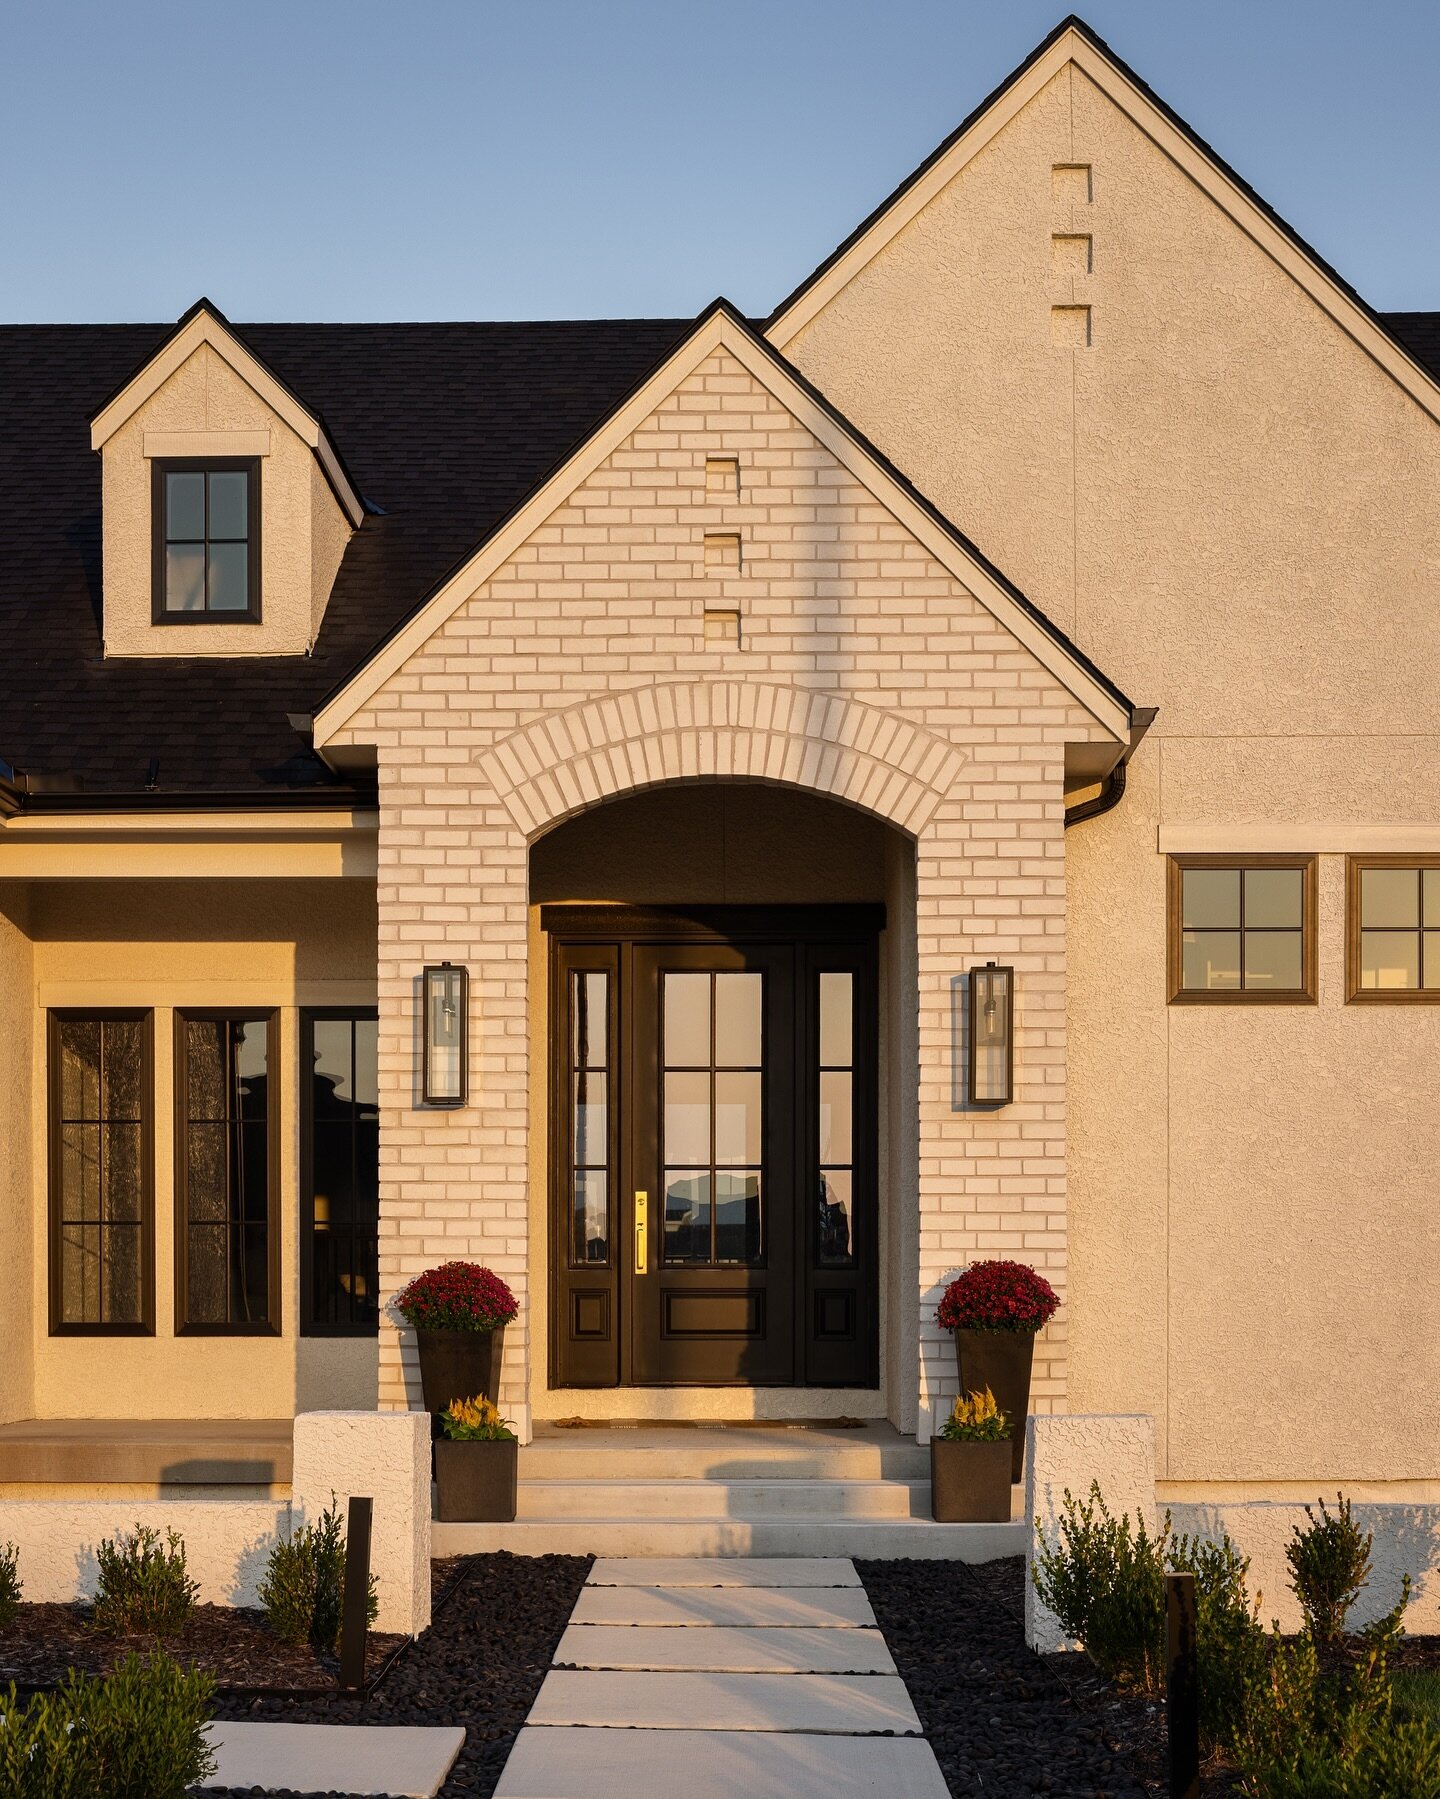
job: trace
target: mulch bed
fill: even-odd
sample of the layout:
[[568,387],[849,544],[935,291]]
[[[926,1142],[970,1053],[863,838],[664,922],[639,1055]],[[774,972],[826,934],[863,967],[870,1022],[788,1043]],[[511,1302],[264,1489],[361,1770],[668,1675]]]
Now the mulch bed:
[[[338,1662],[306,1646],[283,1643],[265,1625],[260,1612],[202,1603],[196,1607],[180,1633],[159,1645],[178,1661],[208,1669],[220,1688],[281,1688],[305,1692],[333,1688]],[[117,1637],[100,1633],[91,1622],[88,1606],[54,1603],[22,1603],[11,1623],[0,1628],[0,1687],[13,1682],[22,1690],[48,1687],[59,1683],[71,1667],[87,1674],[104,1674],[130,1651],[148,1655],[157,1645],[149,1634]],[[404,1637],[374,1633],[367,1643],[367,1675],[372,1678]]]
[[[263,1698],[247,1703],[220,1701],[215,1716],[231,1720],[464,1726],[467,1735],[460,1757],[440,1793],[443,1799],[490,1799],[517,1734],[531,1708],[592,1565],[591,1557],[521,1557],[502,1552],[434,1563],[433,1572],[438,1605],[431,1628],[403,1652],[366,1701],[336,1694],[323,1699]],[[231,1799],[278,1799],[251,1789],[231,1791]],[[347,1799],[347,1795],[329,1794],[304,1799]]]
[[856,1561],[866,1592],[954,1799],[986,1794],[991,1799],[1145,1799],[1162,1789],[1146,1782],[1149,1738],[1156,1738],[1164,1758],[1163,1711],[1149,1718],[1129,1705],[1114,1710],[1095,1704],[1055,1664],[1083,1664],[1082,1656],[1038,1657],[1025,1646],[1023,1626],[1024,1563],[1016,1558],[973,1566],[949,1561]]

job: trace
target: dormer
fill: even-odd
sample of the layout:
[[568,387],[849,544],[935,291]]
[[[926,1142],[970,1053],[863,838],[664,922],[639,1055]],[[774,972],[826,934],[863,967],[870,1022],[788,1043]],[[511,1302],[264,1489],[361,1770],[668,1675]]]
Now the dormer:
[[361,524],[365,509],[320,418],[265,366],[216,309],[203,299],[181,318],[171,335],[92,419],[92,447],[102,456],[103,634],[106,657],[304,655],[312,648],[349,537]]

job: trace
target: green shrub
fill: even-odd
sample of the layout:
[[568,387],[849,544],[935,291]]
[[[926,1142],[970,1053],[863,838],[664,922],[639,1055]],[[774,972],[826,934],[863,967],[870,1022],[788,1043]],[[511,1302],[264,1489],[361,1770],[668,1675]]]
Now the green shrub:
[[[306,1525],[273,1547],[258,1594],[269,1625],[282,1639],[296,1644],[308,1642],[320,1650],[335,1651],[341,1630],[346,1549],[339,1511],[332,1495],[332,1503],[314,1525]],[[368,1617],[372,1624],[378,1612],[374,1575],[370,1577]]]
[[1373,1647],[1354,1665],[1334,1658],[1323,1666],[1313,1635],[1307,1633],[1289,1644],[1275,1634],[1265,1673],[1251,1682],[1246,1693],[1243,1722],[1232,1741],[1246,1799],[1440,1799],[1440,1732],[1423,1722],[1395,1716],[1384,1647]]
[[22,1587],[18,1572],[18,1547],[12,1543],[0,1544],[0,1628],[9,1623],[14,1617],[22,1596]]
[[162,1638],[177,1634],[194,1608],[199,1586],[188,1577],[183,1541],[173,1529],[167,1532],[164,1544],[157,1529],[137,1524],[133,1534],[119,1533],[116,1538],[103,1540],[96,1551],[100,1577],[91,1615],[96,1626],[111,1635],[146,1633]]
[[214,1683],[204,1672],[181,1667],[163,1653],[146,1660],[131,1654],[103,1680],[72,1674],[60,1689],[21,1701],[13,1687],[0,1694],[0,1793],[9,1799],[182,1799],[187,1790],[212,1774],[216,1763],[202,1732]]
[[1250,1565],[1226,1534],[1219,1543],[1181,1535],[1170,1543],[1167,1558],[1171,1571],[1193,1573],[1196,1580],[1196,1639],[1201,1737],[1211,1748],[1228,1742],[1243,1719],[1246,1694],[1252,1684],[1264,1676],[1267,1660],[1267,1638],[1259,1622],[1259,1600],[1250,1598],[1245,1581]]
[[1363,1532],[1352,1520],[1350,1502],[1337,1494],[1337,1511],[1332,1517],[1323,1500],[1319,1501],[1319,1517],[1306,1505],[1307,1527],[1292,1526],[1292,1540],[1286,1551],[1292,1586],[1316,1640],[1323,1644],[1335,1642],[1343,1632],[1347,1614],[1369,1577],[1373,1533]]
[[1080,1502],[1066,1489],[1055,1543],[1045,1542],[1037,1519],[1032,1577],[1039,1596],[1059,1620],[1067,1635],[1079,1641],[1092,1662],[1108,1676],[1154,1689],[1163,1681],[1165,1620],[1164,1573],[1169,1537],[1169,1514],[1158,1537],[1152,1539],[1141,1520],[1133,1529],[1127,1513],[1118,1520],[1109,1512],[1097,1482],[1092,1482],[1088,1500]]

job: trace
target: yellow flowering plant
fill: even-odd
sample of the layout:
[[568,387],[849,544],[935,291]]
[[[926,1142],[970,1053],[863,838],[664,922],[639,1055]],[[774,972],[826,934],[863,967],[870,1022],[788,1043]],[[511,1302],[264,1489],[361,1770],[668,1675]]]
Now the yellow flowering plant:
[[470,1398],[454,1399],[441,1415],[442,1428],[449,1439],[459,1441],[515,1441],[515,1434],[508,1421],[501,1416],[496,1406],[484,1394]]
[[974,1390],[967,1396],[957,1396],[951,1413],[939,1434],[946,1441],[995,1442],[1006,1440],[1010,1434],[1010,1421],[999,1408],[988,1384],[983,1393]]

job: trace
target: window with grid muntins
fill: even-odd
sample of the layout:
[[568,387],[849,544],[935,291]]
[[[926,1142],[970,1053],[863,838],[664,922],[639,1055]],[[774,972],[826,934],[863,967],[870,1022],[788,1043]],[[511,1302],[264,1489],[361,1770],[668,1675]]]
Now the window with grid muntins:
[[174,623],[198,620],[239,621],[259,618],[259,460],[229,460],[201,464],[168,460],[155,462],[154,528],[156,537],[153,616],[156,622]]
[[1350,939],[1349,989],[1351,998],[1440,998],[1440,860],[1388,858],[1372,862],[1352,858],[1349,885]]
[[53,1329],[143,1331],[150,1327],[152,1208],[150,1169],[150,1022],[148,1014],[92,1014],[51,1014],[51,1309]]
[[1228,1001],[1301,1000],[1314,998],[1314,858],[1267,858],[1251,860],[1172,859],[1170,903],[1171,999]]

